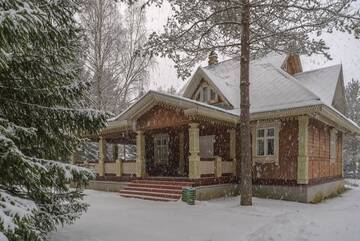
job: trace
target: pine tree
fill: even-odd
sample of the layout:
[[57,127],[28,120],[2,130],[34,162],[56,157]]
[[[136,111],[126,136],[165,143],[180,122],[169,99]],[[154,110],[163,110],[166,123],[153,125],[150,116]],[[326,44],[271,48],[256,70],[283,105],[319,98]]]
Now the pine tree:
[[47,0],[3,0],[0,5],[0,239],[11,240],[45,240],[47,233],[55,229],[60,224],[71,224],[88,207],[82,200],[83,194],[79,188],[70,189],[68,183],[73,182],[76,187],[85,184],[93,177],[93,172],[66,163],[70,154],[80,141],[79,136],[86,132],[96,132],[103,126],[107,117],[104,113],[89,109],[80,108],[89,83],[79,81],[80,70],[79,63],[80,50],[79,46],[81,33],[73,16],[78,10],[78,0],[53,1]]
[[[353,0],[331,0],[327,1],[311,0],[226,0],[220,1],[198,0],[187,1],[181,0],[168,0],[173,10],[173,15],[168,20],[162,33],[153,33],[148,44],[150,51],[173,60],[179,76],[185,78],[190,75],[192,67],[197,63],[205,60],[209,52],[215,50],[226,56],[240,56],[241,73],[239,77],[241,87],[239,93],[241,101],[240,130],[241,145],[240,143],[241,163],[238,159],[237,175],[241,180],[241,204],[246,205],[251,205],[252,190],[251,161],[250,156],[249,111],[250,103],[248,90],[249,86],[249,67],[250,57],[254,58],[265,55],[271,52],[301,54],[322,54],[329,58],[328,48],[321,36],[322,31],[331,32],[335,30],[352,33],[356,37],[360,37],[360,14],[358,9],[352,9]],[[163,0],[148,0],[148,4],[153,3],[161,4]],[[317,37],[309,37],[310,33],[317,34]]]

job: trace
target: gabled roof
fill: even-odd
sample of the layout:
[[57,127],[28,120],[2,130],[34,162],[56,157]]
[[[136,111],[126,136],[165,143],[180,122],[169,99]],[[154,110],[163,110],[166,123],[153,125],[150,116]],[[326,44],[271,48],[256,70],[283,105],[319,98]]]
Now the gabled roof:
[[330,106],[332,105],[336,89],[338,83],[342,68],[341,64],[309,71],[296,74],[294,76],[302,84],[307,88],[311,90],[320,97],[321,100],[326,104]]
[[[336,84],[341,76],[341,66],[334,66],[298,74],[293,76],[282,70],[284,56],[272,55],[259,60],[251,61],[250,68],[250,101],[251,105],[250,109],[251,119],[260,119],[275,118],[283,116],[300,115],[312,113],[317,113],[337,123],[345,129],[355,133],[360,133],[360,129],[354,122],[347,118],[340,112],[331,105],[336,88]],[[166,94],[154,91],[150,91],[139,100],[110,122],[108,129],[119,126],[125,126],[130,127],[137,118],[154,106],[160,103],[170,104],[183,109],[185,115],[191,116],[196,115],[206,116],[214,119],[228,121],[235,124],[239,121],[240,107],[240,60],[235,58],[205,67],[199,67],[191,79],[186,85],[183,96]],[[202,79],[208,82],[223,98],[233,109],[225,109],[191,99],[197,87]]]
[[[278,55],[273,58],[268,57],[257,61],[252,61],[250,67],[250,91],[251,113],[303,106],[308,105],[320,104],[320,98],[309,90],[303,86],[290,75],[283,71],[280,67],[282,64]],[[238,113],[240,106],[240,94],[239,90],[240,82],[240,61],[237,57],[215,65],[211,65],[206,67],[199,67],[195,74],[188,85],[184,93],[184,97],[191,98],[195,87],[202,78],[216,86],[220,92],[233,108],[233,113]]]

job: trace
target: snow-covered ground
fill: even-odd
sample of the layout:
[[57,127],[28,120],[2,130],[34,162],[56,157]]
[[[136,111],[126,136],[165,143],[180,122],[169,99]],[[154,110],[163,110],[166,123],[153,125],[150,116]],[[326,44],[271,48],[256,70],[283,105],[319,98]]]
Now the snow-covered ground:
[[229,198],[203,202],[199,202],[193,207],[180,202],[157,202],[122,198],[116,193],[111,193],[92,191],[87,191],[88,196],[86,200],[91,205],[87,213],[72,226],[67,226],[50,235],[51,241],[152,241],[224,241],[228,240],[247,241],[334,241],[342,240],[351,241],[360,241],[360,187],[354,187],[341,196],[316,205],[254,198],[254,207],[239,207],[239,198]]

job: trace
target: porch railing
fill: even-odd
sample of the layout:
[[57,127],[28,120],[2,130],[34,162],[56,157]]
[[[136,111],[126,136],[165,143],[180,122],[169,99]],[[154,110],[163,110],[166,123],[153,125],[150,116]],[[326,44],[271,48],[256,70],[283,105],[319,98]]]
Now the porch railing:
[[215,158],[201,158],[200,165],[200,175],[204,176],[213,175],[216,177],[220,177],[224,174],[234,174],[235,172],[235,160],[223,161],[221,157],[217,156],[213,157]]
[[[136,173],[136,160],[125,160],[127,161],[121,160],[116,160],[116,162],[105,162],[104,165],[105,174],[107,174],[119,176],[126,175],[135,175]],[[96,173],[99,173],[99,165],[101,165],[97,162],[89,162],[85,161],[85,162],[81,164],[77,164],[77,165],[88,168]]]

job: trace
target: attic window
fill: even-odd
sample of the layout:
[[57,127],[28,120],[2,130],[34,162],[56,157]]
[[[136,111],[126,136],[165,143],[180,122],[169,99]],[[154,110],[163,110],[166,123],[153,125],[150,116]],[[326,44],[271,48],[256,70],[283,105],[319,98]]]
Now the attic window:
[[201,98],[200,93],[201,92],[197,93],[196,98],[197,101],[200,101],[200,96]]
[[203,102],[208,102],[208,88],[207,87],[203,87]]
[[211,89],[210,92],[210,99],[211,101],[215,101],[216,97],[216,93]]
[[201,86],[198,90],[195,95],[195,100],[200,101],[206,103],[214,103],[216,102],[218,98],[217,94],[210,86],[206,85],[207,86]]

